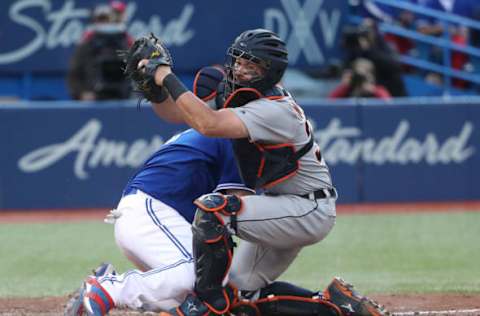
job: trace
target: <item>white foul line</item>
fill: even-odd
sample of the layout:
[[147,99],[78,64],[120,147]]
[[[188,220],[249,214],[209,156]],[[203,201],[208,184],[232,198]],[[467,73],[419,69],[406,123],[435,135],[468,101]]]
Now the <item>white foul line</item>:
[[479,316],[480,314],[480,309],[464,309],[462,310],[455,310],[433,311],[421,311],[399,312],[395,312],[390,315],[395,316],[422,316],[420,315],[427,316],[434,316],[439,315],[446,316],[453,315],[474,316]]

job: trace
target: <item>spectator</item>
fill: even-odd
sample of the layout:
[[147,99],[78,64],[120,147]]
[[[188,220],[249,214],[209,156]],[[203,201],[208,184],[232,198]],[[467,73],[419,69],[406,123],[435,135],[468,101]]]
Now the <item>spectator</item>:
[[[438,20],[433,18],[419,18],[417,30],[425,35],[438,36],[443,36],[444,32],[449,32],[448,36],[453,43],[462,46],[468,45],[469,30],[463,26],[448,24],[448,30],[445,29],[445,25]],[[478,5],[475,0],[425,0],[425,6],[430,9],[436,10],[441,12],[455,14],[467,18],[473,18],[475,13],[475,9]],[[454,70],[464,70],[469,62],[469,57],[464,53],[455,50],[451,50],[450,65]],[[429,59],[433,62],[440,64],[444,64],[442,47],[432,47]],[[468,87],[468,82],[458,79],[453,79],[453,85],[458,88],[464,88]],[[441,75],[437,74],[428,74],[429,81],[432,82],[432,78],[436,81],[441,83],[443,79]]]
[[[470,44],[473,46],[478,47],[476,48],[480,47],[480,29],[475,28],[470,30],[469,35]],[[477,5],[473,7],[472,15],[472,19],[477,20],[475,21],[480,21],[480,4],[477,4]]]
[[391,97],[390,93],[382,86],[375,83],[375,72],[373,63],[367,59],[359,58],[353,62],[353,69],[345,71],[342,79],[342,83],[331,92],[329,96],[331,98],[337,98],[360,97],[371,98],[390,99]]
[[[457,45],[463,46],[467,45],[470,37],[471,43],[478,43],[477,36],[473,30],[468,30],[465,26],[457,25],[450,23],[446,24],[434,17],[414,13],[394,6],[377,3],[371,0],[363,0],[358,2],[356,10],[360,15],[390,24],[396,24],[405,29],[412,29],[429,36],[443,36],[444,32],[448,32],[448,36],[451,42]],[[469,56],[462,52],[452,49],[450,58],[449,65],[445,65],[444,55],[444,48],[430,45],[420,41],[416,43],[410,39],[403,37],[399,35],[386,33],[384,39],[394,50],[403,55],[413,55],[419,58],[424,59],[437,64],[448,66],[456,70],[465,70],[472,69]],[[429,9],[473,19],[475,17],[476,9],[480,7],[477,0],[402,0],[401,3],[409,3],[419,5]],[[426,80],[431,83],[442,84],[443,80],[443,76],[437,72],[426,73]],[[465,88],[469,86],[468,82],[455,78],[452,81],[453,86],[460,88]],[[409,71],[413,68],[409,66],[403,66],[403,71]],[[380,74],[378,74],[380,83],[382,80]],[[383,84],[390,89],[388,83]],[[444,29],[447,24],[449,29]]]
[[345,60],[345,64],[349,65],[358,58],[363,58],[371,61],[374,65],[376,82],[380,85],[384,86],[392,96],[397,97],[406,96],[406,91],[402,76],[402,69],[400,64],[397,60],[394,52],[387,44],[383,38],[379,33],[375,22],[371,19],[365,19],[363,23],[358,27],[345,29],[343,37],[343,46],[346,52]]
[[[384,38],[386,42],[390,44],[390,45],[397,53],[402,54],[412,54],[412,50],[415,48],[415,44],[413,40],[409,38],[395,34],[390,33],[386,33]],[[406,10],[400,10],[393,23],[405,29],[413,29],[414,25],[415,15],[413,12]]]
[[123,74],[123,63],[121,59],[118,55],[118,51],[127,49],[131,45],[132,40],[122,25],[114,21],[114,16],[113,9],[108,5],[98,5],[92,12],[91,24],[83,36],[70,61],[70,65],[67,76],[67,83],[72,98],[79,100],[91,100],[124,99],[130,97],[130,84]]

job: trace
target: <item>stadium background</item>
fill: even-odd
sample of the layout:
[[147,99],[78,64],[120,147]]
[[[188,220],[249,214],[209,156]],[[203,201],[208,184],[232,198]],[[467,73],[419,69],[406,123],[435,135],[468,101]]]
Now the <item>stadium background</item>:
[[[0,290],[0,297],[57,297],[56,303],[75,286],[89,267],[112,256],[122,268],[129,266],[114,249],[111,229],[94,221],[69,222],[80,213],[94,216],[114,206],[127,179],[149,154],[170,137],[186,127],[159,122],[146,103],[137,111],[136,101],[79,102],[70,100],[65,84],[65,78],[69,57],[86,26],[90,9],[97,1],[79,1],[20,0],[0,2],[0,40],[0,143],[2,147],[0,158],[0,227],[2,231],[2,262],[6,286]],[[463,298],[471,294],[475,302],[480,291],[479,270],[472,265],[480,252],[478,215],[480,192],[476,179],[480,173],[479,133],[480,119],[480,101],[471,90],[464,93],[449,88],[436,90],[437,97],[409,97],[387,101],[360,99],[332,100],[309,96],[308,91],[298,99],[315,126],[315,134],[330,167],[339,193],[339,223],[338,232],[319,254],[314,248],[287,274],[310,286],[313,278],[319,278],[324,285],[331,274],[344,272],[371,293],[456,292]],[[186,85],[191,85],[195,71],[204,65],[222,63],[226,48],[236,34],[247,28],[266,27],[278,32],[288,43],[291,57],[291,72],[284,82],[303,93],[307,87],[316,91],[325,89],[331,82],[319,80],[299,80],[294,73],[338,63],[342,52],[339,45],[342,27],[351,21],[350,10],[347,1],[256,1],[251,5],[242,5],[242,14],[238,14],[238,7],[227,1],[209,0],[204,2],[180,1],[159,7],[155,2],[127,1],[129,33],[136,37],[152,32],[165,39],[174,57],[175,68]],[[407,256],[417,256],[426,249],[436,252],[420,264],[409,257],[410,265],[394,265]],[[418,89],[415,79],[405,77],[410,95],[432,95],[432,89]],[[24,222],[35,221],[34,214],[43,216],[43,222],[57,221],[46,226]],[[38,309],[38,301],[20,302],[29,312]],[[371,215],[372,211],[381,212],[409,213],[407,217],[395,215]],[[11,312],[17,306],[9,299],[0,301]],[[372,266],[368,252],[374,253],[380,264]],[[350,239],[354,233],[358,239],[356,245],[364,251],[352,247]],[[396,254],[385,262],[380,259],[385,252]],[[348,249],[356,258],[347,257],[340,248]],[[350,214],[349,210],[367,214],[360,218]],[[318,262],[329,262],[316,272]],[[417,280],[428,277],[425,287]],[[468,303],[467,308],[480,308],[477,304]],[[442,212],[425,215],[425,210]],[[408,312],[414,305],[405,304]],[[420,265],[425,271],[415,271]]]

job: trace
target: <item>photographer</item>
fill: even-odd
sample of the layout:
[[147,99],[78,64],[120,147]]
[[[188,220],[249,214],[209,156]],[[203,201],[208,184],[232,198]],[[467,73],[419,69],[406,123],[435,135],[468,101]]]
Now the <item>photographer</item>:
[[390,93],[382,86],[375,83],[374,67],[373,63],[366,59],[360,58],[354,61],[352,68],[345,71],[343,75],[341,84],[334,89],[329,95],[330,98],[345,98],[352,97],[371,98],[390,99],[391,97]]
[[392,96],[397,97],[406,96],[406,91],[402,76],[402,69],[400,64],[397,60],[394,53],[379,34],[377,27],[374,21],[370,19],[365,19],[363,23],[357,27],[348,27],[344,29],[343,36],[343,47],[346,53],[345,58],[345,64],[350,65],[355,60],[359,58],[367,59],[373,63],[375,70],[374,75],[378,84],[384,86]]
[[72,98],[78,100],[94,100],[125,99],[130,97],[131,88],[130,84],[123,74],[124,63],[118,55],[118,51],[127,49],[131,44],[132,40],[126,31],[124,26],[114,20],[114,13],[112,8],[108,5],[99,5],[93,10],[92,17],[92,24],[83,36],[82,40],[76,48],[71,60],[67,76],[67,82]]

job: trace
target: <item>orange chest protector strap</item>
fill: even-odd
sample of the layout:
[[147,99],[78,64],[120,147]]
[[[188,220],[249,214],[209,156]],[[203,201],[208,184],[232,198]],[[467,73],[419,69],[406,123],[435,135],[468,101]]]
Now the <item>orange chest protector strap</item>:
[[313,136],[310,136],[309,142],[297,152],[292,144],[266,145],[262,145],[250,142],[246,139],[242,139],[232,140],[235,155],[242,179],[247,187],[254,189],[263,187],[265,188],[279,183],[293,176],[299,168],[299,159],[303,156],[312,148],[314,143]]

